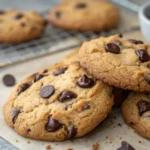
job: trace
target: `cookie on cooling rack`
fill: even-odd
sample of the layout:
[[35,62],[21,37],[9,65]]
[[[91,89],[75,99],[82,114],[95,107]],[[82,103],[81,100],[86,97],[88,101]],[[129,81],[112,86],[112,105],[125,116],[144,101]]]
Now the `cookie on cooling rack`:
[[76,0],[72,1],[68,0],[65,0],[59,4],[54,8],[51,10],[48,18],[51,24],[55,25],[54,26],[69,30],[82,31],[100,31],[114,28],[118,25],[119,21],[119,12],[117,8],[112,4],[108,2],[104,1],[100,1],[80,0]]
[[87,74],[83,70],[78,62],[74,62],[66,66],[60,64],[35,74],[27,78],[16,86],[14,90],[10,96],[3,109],[4,113],[5,119],[9,126],[13,128],[17,132],[23,136],[35,139],[53,141],[61,141],[75,138],[80,137],[84,135],[93,129],[101,122],[105,119],[112,109],[113,103],[112,87],[92,78]]
[[146,138],[150,139],[150,106],[150,94],[148,93],[138,93],[132,92],[129,96],[124,102],[122,106],[122,112],[125,122],[129,125],[140,135]]
[[79,60],[83,68],[91,75],[97,79],[99,79],[108,84],[124,89],[126,89],[138,91],[150,91],[150,46],[145,44],[141,41],[133,39],[125,39],[123,38],[119,35],[113,35],[115,36],[105,37],[101,37],[97,39],[89,41],[90,42],[84,42],[79,51]]
[[5,10],[0,10],[0,43],[9,43],[14,44],[21,43],[27,41],[29,41],[38,37],[43,33],[45,26],[45,21],[41,15],[36,12],[32,11],[28,11],[24,12],[17,10],[11,9],[13,10],[9,10],[3,11]]

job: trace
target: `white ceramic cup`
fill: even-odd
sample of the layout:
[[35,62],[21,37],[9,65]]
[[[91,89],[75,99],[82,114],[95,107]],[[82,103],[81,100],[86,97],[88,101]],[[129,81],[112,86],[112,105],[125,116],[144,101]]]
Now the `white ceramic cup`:
[[148,1],[142,5],[139,10],[139,18],[140,22],[141,30],[146,41],[150,43],[150,1]]

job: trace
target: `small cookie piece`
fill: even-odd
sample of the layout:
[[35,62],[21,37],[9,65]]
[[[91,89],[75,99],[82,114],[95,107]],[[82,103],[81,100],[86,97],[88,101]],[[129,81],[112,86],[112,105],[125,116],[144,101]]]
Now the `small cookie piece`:
[[119,35],[113,35],[115,36],[105,37],[101,37],[97,39],[86,42],[85,41],[79,51],[79,60],[81,64],[82,67],[91,75],[95,78],[98,79],[102,80],[104,82],[109,84],[123,89],[127,89],[137,91],[150,91],[150,46],[145,44],[144,45],[142,41],[134,40],[128,40],[123,38]]
[[148,93],[140,93],[132,92],[124,102],[123,101],[122,108],[122,114],[124,119],[126,123],[132,127],[138,134],[146,138],[150,139],[150,106],[150,94]]
[[4,13],[0,13],[0,43],[7,43],[14,44],[21,43],[27,41],[29,41],[38,37],[43,33],[45,26],[45,21],[41,15],[36,12],[32,11],[28,11],[24,12],[17,10],[11,9],[13,10],[7,10],[2,12]]
[[59,4],[54,8],[51,10],[49,15],[48,19],[50,22],[52,24],[57,27],[59,27],[67,30],[84,31],[100,31],[114,28],[118,25],[119,21],[119,12],[117,8],[112,4],[108,2],[104,1],[100,1],[82,0],[74,0],[76,1],[65,0]]
[[[11,94],[8,101],[5,104],[3,110],[5,119],[9,126],[13,128],[15,131],[24,136],[27,137],[40,140],[57,141],[62,141],[79,137],[83,136],[94,128],[107,117],[111,110],[113,105],[113,99],[112,88],[108,85],[105,84],[100,81],[93,79],[88,75],[83,70],[78,62],[74,62],[66,66],[67,65],[58,64],[38,73],[34,74],[23,81],[19,83]],[[37,81],[37,74],[43,75]],[[58,73],[62,68],[66,68],[65,71]],[[57,75],[54,73],[57,72]]]

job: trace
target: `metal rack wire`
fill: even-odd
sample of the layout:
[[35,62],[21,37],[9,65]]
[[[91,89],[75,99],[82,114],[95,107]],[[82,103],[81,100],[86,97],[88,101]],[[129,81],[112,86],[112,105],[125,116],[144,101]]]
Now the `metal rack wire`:
[[[66,31],[61,29],[55,28],[49,24],[46,29],[45,33],[40,38],[24,43],[15,45],[5,44],[0,44],[0,67],[1,67],[18,62],[24,61],[30,59],[44,55],[46,55],[50,53],[60,51],[69,48],[73,47],[78,46],[85,40],[87,40],[101,36],[106,36],[111,35],[117,33],[132,32],[130,31],[135,30],[138,28],[138,24],[134,24],[130,21],[129,20],[128,16],[133,17],[131,18],[136,19],[136,14],[128,9],[122,8],[121,6],[121,11],[122,19],[120,25],[117,29],[115,29],[108,31],[98,33],[88,32],[83,32],[85,33]],[[46,11],[41,13],[44,17],[48,12]],[[53,4],[52,2],[51,7],[53,7],[54,3]],[[128,22],[128,26],[127,27],[126,22]]]

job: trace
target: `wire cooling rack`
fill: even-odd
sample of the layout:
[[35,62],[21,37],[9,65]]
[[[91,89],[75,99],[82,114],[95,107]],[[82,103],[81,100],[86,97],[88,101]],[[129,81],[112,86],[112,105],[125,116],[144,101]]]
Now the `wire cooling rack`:
[[[24,43],[15,45],[5,44],[0,44],[0,67],[4,67],[4,66],[23,61],[38,57],[63,50],[73,47],[80,46],[83,41],[99,37],[100,36],[106,36],[111,35],[117,33],[121,33],[130,32],[139,28],[137,20],[137,16],[136,13],[128,9],[119,6],[122,20],[121,19],[120,26],[116,29],[115,29],[108,31],[98,33],[88,32],[83,32],[85,33],[67,31],[60,29],[54,27],[49,24],[47,26],[45,32],[40,38]],[[41,13],[43,14],[41,15],[46,16],[48,12],[48,11],[46,11]],[[55,5],[54,1],[51,2],[51,6],[52,8],[54,4]]]

